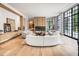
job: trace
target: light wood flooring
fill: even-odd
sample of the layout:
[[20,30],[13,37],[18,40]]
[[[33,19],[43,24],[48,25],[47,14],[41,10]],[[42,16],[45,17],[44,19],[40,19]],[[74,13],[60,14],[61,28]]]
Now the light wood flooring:
[[[72,40],[68,40],[67,36],[65,39],[62,39],[63,43],[62,45],[59,45],[51,47],[32,47],[27,45],[24,41],[25,40],[20,37],[22,36],[18,36],[18,37],[11,40],[5,43],[0,45],[0,55],[3,56],[77,56],[78,55],[77,42],[78,41],[71,39]],[[61,37],[64,38],[64,36]],[[66,39],[67,39],[67,40],[66,41]],[[72,43],[71,44],[71,42],[72,42]]]

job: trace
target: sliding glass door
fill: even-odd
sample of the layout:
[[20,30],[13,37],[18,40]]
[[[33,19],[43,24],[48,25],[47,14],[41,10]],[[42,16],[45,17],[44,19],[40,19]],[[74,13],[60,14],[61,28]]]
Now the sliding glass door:
[[79,18],[78,13],[79,15],[78,10],[78,6],[79,5],[75,6],[72,8],[71,8],[68,10],[64,12],[64,22],[63,20],[64,26],[63,25],[64,29],[64,34],[68,36],[73,38],[78,39],[79,30],[78,32],[79,28],[78,30],[78,19],[79,21],[78,16]]

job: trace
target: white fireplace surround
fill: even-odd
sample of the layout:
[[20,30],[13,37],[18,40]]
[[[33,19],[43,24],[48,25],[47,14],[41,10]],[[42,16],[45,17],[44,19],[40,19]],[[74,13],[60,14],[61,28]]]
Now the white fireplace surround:
[[26,39],[25,40],[26,44],[33,46],[51,46],[63,44],[60,38],[60,36],[59,32],[57,32],[53,35],[49,35],[41,36],[36,36],[32,34],[26,35]]

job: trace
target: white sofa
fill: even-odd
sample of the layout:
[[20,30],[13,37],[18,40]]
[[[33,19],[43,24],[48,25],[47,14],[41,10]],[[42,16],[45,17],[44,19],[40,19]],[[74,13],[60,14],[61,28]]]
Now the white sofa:
[[62,42],[60,38],[60,36],[57,32],[57,34],[53,35],[40,36],[28,35],[26,35],[26,37],[25,41],[28,45],[35,46],[52,46],[60,44],[62,44]]

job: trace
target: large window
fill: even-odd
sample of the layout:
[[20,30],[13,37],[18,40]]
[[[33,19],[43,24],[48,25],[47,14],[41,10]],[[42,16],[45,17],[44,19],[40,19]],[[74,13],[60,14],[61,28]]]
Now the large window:
[[47,30],[51,30],[53,26],[53,20],[50,18],[48,18],[47,21]]
[[73,10],[72,14],[73,20],[73,27],[72,25],[73,29],[73,36],[74,38],[78,38],[78,6],[76,6],[71,10]]
[[79,5],[75,6],[74,7],[70,9],[65,12],[64,13],[64,34],[73,38],[78,39],[78,33],[79,35],[78,28],[78,16],[79,18],[78,13],[78,6]]

